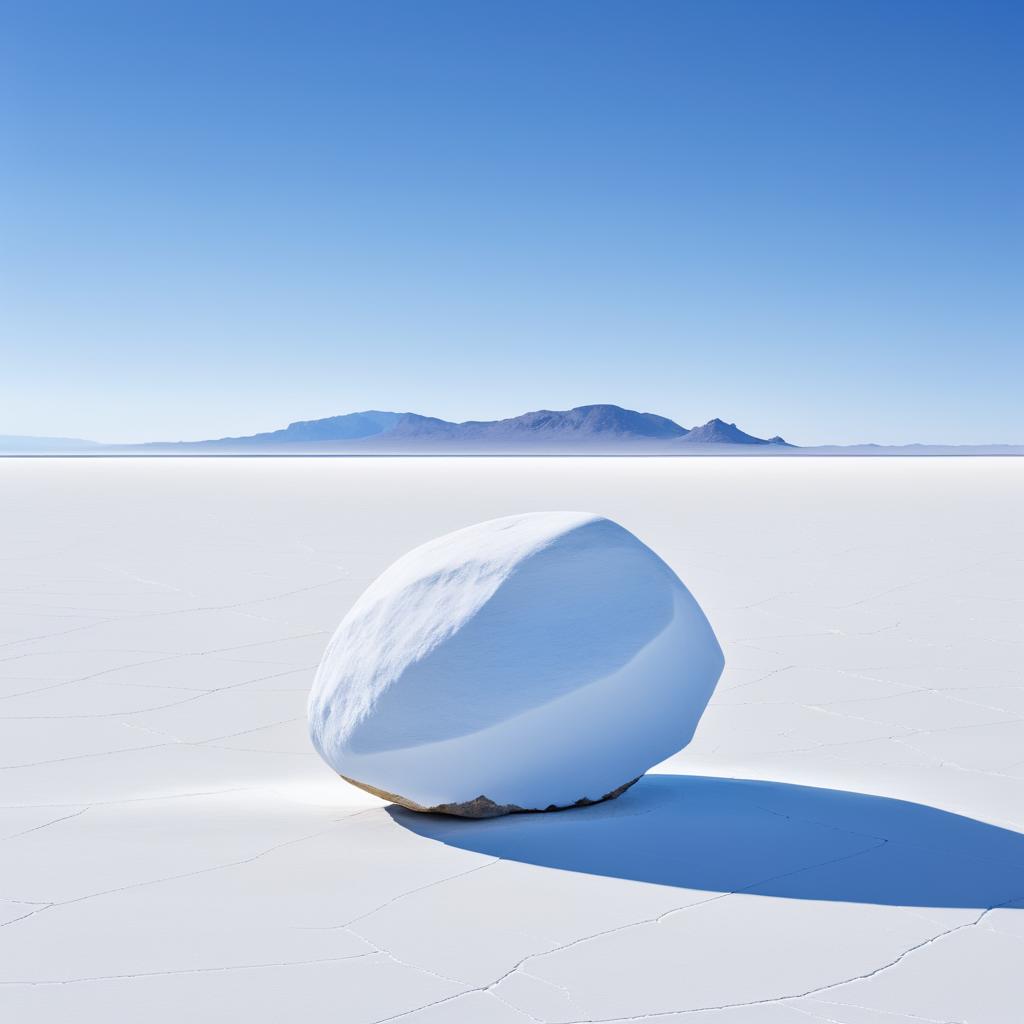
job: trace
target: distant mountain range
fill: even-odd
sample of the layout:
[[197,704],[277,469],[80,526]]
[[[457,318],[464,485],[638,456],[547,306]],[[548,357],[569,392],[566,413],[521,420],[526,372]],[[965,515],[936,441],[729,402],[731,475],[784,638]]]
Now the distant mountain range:
[[399,413],[373,410],[309,421],[296,422],[283,429],[267,433],[194,442],[156,442],[138,447],[153,451],[181,450],[210,452],[291,451],[324,452],[329,451],[430,454],[491,453],[632,452],[636,453],[685,451],[689,446],[789,446],[782,438],[763,439],[747,434],[734,425],[715,419],[690,430],[663,416],[624,409],[613,405],[589,405],[562,411],[541,410],[502,420],[453,422],[414,413]]
[[282,455],[323,454],[597,454],[676,455],[727,454],[800,455],[831,454],[871,455],[930,454],[1024,454],[1024,446],[873,445],[798,447],[780,437],[758,438],[719,418],[689,429],[663,416],[600,403],[561,411],[541,410],[502,420],[453,422],[418,414],[372,410],[292,423],[283,429],[250,435],[197,441],[151,442],[140,444],[104,444],[76,439],[0,435],[0,455],[184,455],[257,454]]

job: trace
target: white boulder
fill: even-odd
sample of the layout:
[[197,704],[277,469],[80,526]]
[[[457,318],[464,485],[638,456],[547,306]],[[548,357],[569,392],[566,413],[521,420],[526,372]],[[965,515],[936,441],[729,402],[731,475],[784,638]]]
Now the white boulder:
[[312,742],[326,762],[349,782],[410,808],[476,817],[571,806],[617,796],[652,766],[688,744],[724,666],[722,651],[699,605],[669,566],[626,529],[601,516],[572,512],[522,514],[486,522],[434,539],[400,558],[364,592],[338,627],[318,668],[308,707]]

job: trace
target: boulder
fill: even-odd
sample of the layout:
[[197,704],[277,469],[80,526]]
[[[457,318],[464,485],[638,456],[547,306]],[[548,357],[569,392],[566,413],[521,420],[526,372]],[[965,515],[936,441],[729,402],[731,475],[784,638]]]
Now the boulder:
[[647,770],[688,744],[724,666],[722,651],[701,608],[671,568],[629,531],[601,515],[545,511],[488,521],[435,539],[401,557],[364,592],[337,628],[318,669],[308,707],[311,741],[329,766],[351,783],[410,809],[474,817],[579,806],[618,796]]

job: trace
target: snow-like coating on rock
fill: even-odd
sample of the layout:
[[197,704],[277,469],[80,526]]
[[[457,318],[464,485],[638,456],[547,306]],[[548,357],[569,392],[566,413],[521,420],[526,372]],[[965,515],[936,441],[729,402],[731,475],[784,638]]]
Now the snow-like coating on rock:
[[399,559],[363,593],[331,638],[315,678],[308,709],[311,739],[324,760],[349,782],[411,808],[482,818],[517,811],[562,808],[617,796],[646,771],[688,743],[724,666],[722,651],[702,610],[672,569],[631,533],[603,516],[574,512],[548,512],[513,516],[482,523],[432,540]]

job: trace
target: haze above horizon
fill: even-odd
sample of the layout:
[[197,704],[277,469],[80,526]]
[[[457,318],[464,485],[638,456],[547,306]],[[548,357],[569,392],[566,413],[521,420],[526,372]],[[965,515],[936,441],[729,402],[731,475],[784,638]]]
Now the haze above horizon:
[[2,19],[0,243],[4,401],[0,433],[126,441],[242,435],[358,409],[412,409],[459,422],[605,402],[658,413],[690,426],[719,416],[761,437],[778,433],[797,443],[1024,442],[1022,312],[1024,143],[1021,138],[1024,11],[1018,4],[734,2],[391,3],[65,2],[6,4]]

